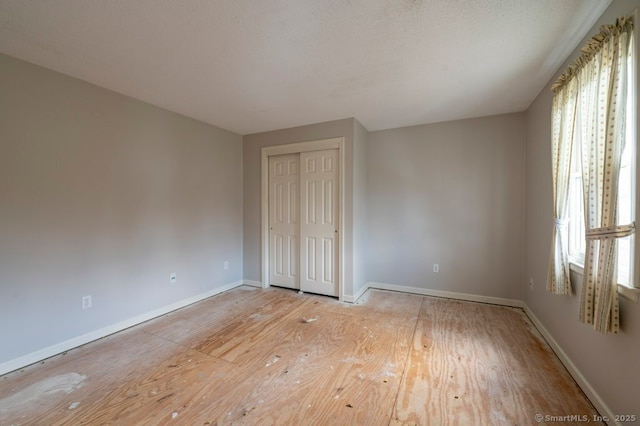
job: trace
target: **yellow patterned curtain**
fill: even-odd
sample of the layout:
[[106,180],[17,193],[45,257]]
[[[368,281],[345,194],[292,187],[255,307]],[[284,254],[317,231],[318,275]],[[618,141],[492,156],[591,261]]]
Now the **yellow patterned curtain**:
[[558,295],[572,294],[568,256],[568,246],[567,223],[571,159],[572,149],[576,134],[577,80],[573,79],[556,91],[554,95],[552,111],[552,165],[554,220],[552,231],[552,241],[547,280],[547,290]]
[[631,18],[619,18],[615,25],[603,26],[600,33],[593,37],[583,49],[583,55],[561,77],[553,88],[556,96],[574,85],[577,98],[575,117],[579,134],[575,134],[581,150],[586,244],[584,272],[579,316],[582,322],[589,324],[602,333],[617,333],[619,329],[619,319],[617,285],[615,277],[617,239],[633,234],[635,228],[634,224],[617,224],[618,183],[621,159],[626,139],[626,110],[628,91],[628,59],[630,54],[633,25]]

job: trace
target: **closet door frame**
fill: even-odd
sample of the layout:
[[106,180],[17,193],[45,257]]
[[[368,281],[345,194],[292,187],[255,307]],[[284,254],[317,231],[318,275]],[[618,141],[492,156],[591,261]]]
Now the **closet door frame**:
[[345,236],[344,227],[345,185],[345,158],[344,137],[335,138],[264,147],[261,151],[261,184],[262,190],[261,215],[262,239],[261,243],[262,253],[262,288],[269,288],[269,169],[269,156],[333,149],[337,149],[339,161],[338,178],[339,185],[338,192],[338,251],[338,262],[336,274],[338,285],[338,297],[341,302],[344,298],[344,244]]

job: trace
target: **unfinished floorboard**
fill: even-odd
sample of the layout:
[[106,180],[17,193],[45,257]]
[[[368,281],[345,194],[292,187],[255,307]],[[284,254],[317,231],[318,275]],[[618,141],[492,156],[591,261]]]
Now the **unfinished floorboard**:
[[399,424],[535,424],[535,414],[562,416],[568,414],[579,414],[591,417],[597,413],[548,346],[532,328],[521,310],[484,304],[432,298],[425,298],[409,356],[409,364],[398,397],[394,418]]
[[[152,353],[154,363],[162,363],[176,353],[176,345],[168,345],[165,340],[149,335],[142,335],[133,329],[129,329],[117,334],[79,348],[27,369],[7,375],[0,383],[0,425],[11,424],[33,425],[75,423],[77,418],[89,408],[102,406],[105,400],[113,393],[146,374],[146,368],[140,366]],[[12,404],[6,405],[6,396],[22,392],[28,394],[30,398],[20,398]],[[66,378],[66,387],[54,386],[52,381],[61,381]],[[73,385],[69,381],[75,378]]]
[[[390,417],[406,358],[404,357],[413,333],[413,327],[400,327],[381,321],[374,322],[347,315],[338,314],[308,323],[294,317],[286,326],[291,332],[272,348],[269,355],[262,358],[248,370],[249,375],[261,371],[273,371],[273,376],[261,383],[266,396],[258,407],[248,415],[257,424],[385,424]],[[255,386],[249,379],[247,388],[234,390],[240,398]]]
[[225,293],[0,378],[0,425],[65,424],[180,424],[191,425],[256,424],[388,425],[413,424],[534,424],[534,414],[596,414],[594,409],[520,309],[370,290],[357,304],[344,304],[330,298],[273,288],[266,290],[239,288]]

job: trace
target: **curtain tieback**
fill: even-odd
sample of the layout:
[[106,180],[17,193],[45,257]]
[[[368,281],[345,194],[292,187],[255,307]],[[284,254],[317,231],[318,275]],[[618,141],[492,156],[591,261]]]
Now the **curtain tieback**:
[[556,228],[560,228],[567,227],[569,222],[568,219],[562,219],[554,218],[554,224]]
[[629,236],[633,234],[635,230],[635,222],[630,224],[624,225],[616,225],[598,228],[588,229],[586,230],[585,235],[586,240],[599,240],[617,238],[623,238]]

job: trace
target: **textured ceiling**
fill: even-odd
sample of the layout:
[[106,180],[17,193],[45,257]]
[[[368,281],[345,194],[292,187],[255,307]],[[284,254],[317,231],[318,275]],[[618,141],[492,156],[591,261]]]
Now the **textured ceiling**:
[[355,116],[368,130],[374,130],[525,110],[611,1],[597,0],[200,0],[0,0],[0,51],[150,103],[243,134],[265,131]]

